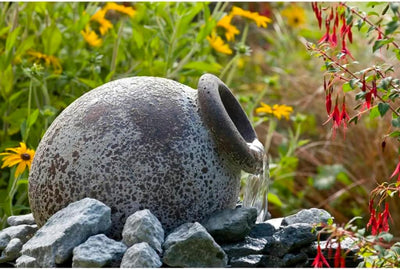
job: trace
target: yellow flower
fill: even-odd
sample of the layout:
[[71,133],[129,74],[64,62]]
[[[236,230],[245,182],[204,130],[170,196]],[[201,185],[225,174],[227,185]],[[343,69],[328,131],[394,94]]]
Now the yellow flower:
[[232,54],[232,51],[227,43],[226,45],[223,40],[218,36],[214,33],[212,33],[211,36],[208,36],[207,39],[213,48],[217,51],[228,55]]
[[86,26],[85,30],[82,30],[81,33],[83,36],[86,42],[90,45],[94,47],[98,47],[101,46],[102,42],[102,38],[101,40],[96,33],[87,26]]
[[114,26],[112,24],[110,20],[105,19],[105,15],[107,11],[108,10],[102,9],[101,9],[95,13],[91,18],[91,21],[95,21],[99,23],[100,27],[99,28],[101,35],[105,35],[108,31],[110,29]]
[[128,7],[123,5],[121,5],[114,3],[107,3],[105,7],[103,8],[105,11],[106,13],[108,10],[112,10],[119,11],[117,12],[123,13],[131,17],[133,17],[134,16],[136,12],[132,7]]
[[55,74],[60,74],[62,71],[62,67],[60,63],[59,59],[54,56],[50,55],[48,55],[35,51],[28,51],[27,53],[33,57],[32,59],[36,59],[38,61],[42,60],[45,62],[46,66],[52,66],[53,69]]
[[225,36],[228,41],[233,41],[235,36],[236,35],[240,33],[240,31],[233,25],[231,23],[232,16],[228,15],[226,15],[217,23],[217,27],[221,27],[225,29]]
[[283,115],[286,119],[289,119],[290,114],[293,110],[293,108],[289,106],[283,105],[284,104],[280,105],[276,104],[271,107],[270,105],[266,104],[263,102],[261,102],[261,107],[256,108],[256,113],[259,114],[263,114],[261,113],[267,114],[271,114],[275,116],[276,118],[281,119]]
[[257,12],[251,12],[240,8],[235,6],[233,6],[230,15],[232,17],[237,15],[238,16],[244,17],[252,20],[256,23],[258,27],[262,27],[266,28],[267,27],[267,23],[271,23],[271,19],[265,16],[259,15],[259,13]]
[[10,152],[6,152],[0,153],[0,156],[6,156],[2,158],[3,164],[1,168],[8,167],[12,167],[18,164],[17,168],[15,172],[15,178],[16,178],[24,172],[26,168],[30,169],[33,158],[35,154],[35,151],[27,148],[25,143],[21,142],[20,147],[10,148],[6,148],[6,151],[12,151]]
[[301,26],[305,24],[306,18],[305,12],[304,9],[296,5],[290,5],[281,12],[283,16],[287,18],[288,22],[289,25],[295,28],[301,27]]

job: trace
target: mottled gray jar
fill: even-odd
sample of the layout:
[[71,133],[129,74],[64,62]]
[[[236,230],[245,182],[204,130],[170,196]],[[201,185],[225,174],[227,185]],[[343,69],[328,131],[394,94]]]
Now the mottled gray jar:
[[208,74],[201,76],[197,91],[172,80],[153,77],[135,77],[117,80],[101,86],[83,95],[66,108],[54,121],[45,134],[36,151],[29,177],[29,199],[34,218],[41,227],[50,216],[70,203],[86,197],[96,198],[111,207],[113,227],[110,236],[120,238],[124,222],[129,215],[140,209],[148,209],[159,218],[165,229],[169,230],[183,223],[198,221],[217,210],[234,207],[238,198],[240,171],[255,172],[261,167],[262,146],[257,140],[256,135],[240,105],[225,85],[215,76]]

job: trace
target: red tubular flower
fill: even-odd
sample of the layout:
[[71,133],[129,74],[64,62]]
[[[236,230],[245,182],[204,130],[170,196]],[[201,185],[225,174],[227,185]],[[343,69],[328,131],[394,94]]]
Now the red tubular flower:
[[319,41],[318,43],[320,44],[321,43],[329,42],[330,44],[331,37],[329,31],[330,33],[330,21],[327,19],[326,18],[325,25],[326,29],[326,33],[324,35]]
[[350,42],[351,44],[353,40],[352,37],[352,29],[351,31],[352,27],[352,24],[348,25],[347,35]]
[[365,96],[365,103],[367,107],[367,109],[370,109],[371,105],[372,97],[372,90],[368,92]]
[[376,235],[378,230],[378,223],[376,219],[376,212],[373,206],[373,200],[371,199],[369,203],[370,218],[366,226],[367,230],[370,226],[371,228],[371,233],[372,235]]
[[318,4],[317,2],[313,2],[311,3],[312,7],[312,8],[316,17],[318,21],[319,28],[321,29],[322,21],[322,11],[318,8]]
[[318,241],[317,250],[317,254],[312,264],[313,267],[318,268],[322,268],[324,265],[328,267],[328,268],[330,267],[327,261],[322,252]]
[[345,140],[345,134],[347,127],[347,122],[350,118],[346,110],[345,96],[343,99],[342,110],[340,116],[340,123],[343,123],[343,134]]
[[371,91],[374,97],[378,96],[377,95],[377,90],[376,79],[375,76],[372,82],[372,87]]
[[341,18],[342,20],[342,26],[340,30],[340,36],[341,36],[343,37],[345,33],[347,27],[346,20],[344,15],[343,13]]
[[345,38],[346,37],[342,36],[342,48],[341,52],[343,55],[339,58],[346,57],[346,55],[347,55],[354,60],[355,60],[355,59],[350,52],[346,46]]
[[379,26],[377,30],[378,30],[378,35],[377,40],[379,40],[383,39],[382,32],[380,28]]
[[328,115],[331,113],[332,100],[331,99],[331,94],[329,91],[327,95],[326,93],[326,100],[325,105],[326,103],[326,108]]
[[337,268],[345,268],[345,259],[342,255],[341,248],[341,244],[339,239],[338,241],[338,246],[337,246],[334,258],[334,267]]
[[336,47],[337,45],[337,40],[336,29],[336,25],[334,25],[333,28],[332,35],[330,37],[330,41],[331,47]]
[[385,209],[383,213],[382,214],[382,218],[381,227],[382,231],[388,232],[389,230],[389,226],[388,222],[389,218],[392,219],[391,215],[389,211],[389,205],[386,201],[385,204]]
[[399,158],[399,162],[396,167],[394,171],[390,177],[391,178],[392,178],[397,174],[398,174],[397,183],[400,183],[400,160]]
[[337,27],[339,26],[339,15],[337,9],[335,15],[334,25]]

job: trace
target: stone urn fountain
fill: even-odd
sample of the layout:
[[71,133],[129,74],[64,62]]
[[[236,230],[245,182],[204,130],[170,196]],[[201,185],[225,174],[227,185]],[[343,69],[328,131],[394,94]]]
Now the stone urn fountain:
[[88,197],[97,199],[111,207],[113,228],[110,234],[113,238],[120,239],[123,224],[129,215],[141,209],[150,209],[158,218],[167,231],[183,223],[201,220],[215,211],[227,208],[234,208],[238,198],[241,170],[253,173],[259,171],[262,166],[263,148],[244,112],[226,85],[213,75],[205,74],[200,79],[197,90],[168,79],[153,77],[135,77],[122,79],[107,83],[83,95],[66,108],[54,121],[45,134],[38,147],[32,165],[29,177],[29,201],[37,225],[42,226],[50,216],[70,203]]

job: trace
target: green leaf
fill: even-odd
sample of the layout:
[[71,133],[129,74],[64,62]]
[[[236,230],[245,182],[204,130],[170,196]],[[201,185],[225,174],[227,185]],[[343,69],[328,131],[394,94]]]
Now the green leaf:
[[385,45],[389,44],[390,43],[395,39],[393,38],[389,38],[391,39],[384,39],[376,40],[374,43],[373,48],[373,52],[377,51],[379,49]]
[[397,13],[399,8],[399,4],[395,2],[391,3],[389,3],[391,9],[394,14],[395,14]]
[[218,73],[221,71],[222,67],[222,66],[217,63],[196,62],[195,62],[190,62],[182,67],[184,68],[182,69],[191,69],[199,71],[214,73]]
[[6,42],[5,50],[6,52],[7,53],[11,51],[11,49],[15,47],[15,45],[17,38],[19,35],[20,29],[21,31],[21,26],[19,26],[13,30],[8,36]]
[[380,116],[380,112],[377,106],[375,106],[370,110],[369,117],[371,120],[376,118],[376,117]]
[[354,88],[352,88],[349,82],[347,82],[343,84],[342,88],[345,93],[354,90]]
[[400,137],[400,131],[395,131],[393,132],[392,132],[388,135],[391,137]]
[[89,86],[89,87],[94,89],[95,88],[101,84],[101,83],[98,82],[93,80],[82,78],[78,78],[79,81]]
[[57,52],[62,41],[62,35],[60,31],[57,26],[54,24],[45,29],[42,34],[42,42],[44,46],[44,53],[48,55],[53,55]]
[[392,122],[392,126],[400,128],[400,117],[397,118],[393,119],[392,118],[391,124]]
[[39,113],[39,109],[37,109],[33,111],[29,116],[27,120],[27,124],[28,128],[32,127],[32,126],[36,121],[38,117]]
[[400,24],[398,21],[399,20],[394,20],[390,21],[386,26],[385,33],[385,35],[388,35],[396,31],[397,27],[398,28]]
[[389,104],[385,103],[379,103],[378,105],[378,109],[381,116],[383,117],[389,109],[390,105],[389,107]]
[[275,205],[279,207],[282,207],[283,205],[282,201],[281,201],[277,195],[270,193],[268,193],[268,202]]

